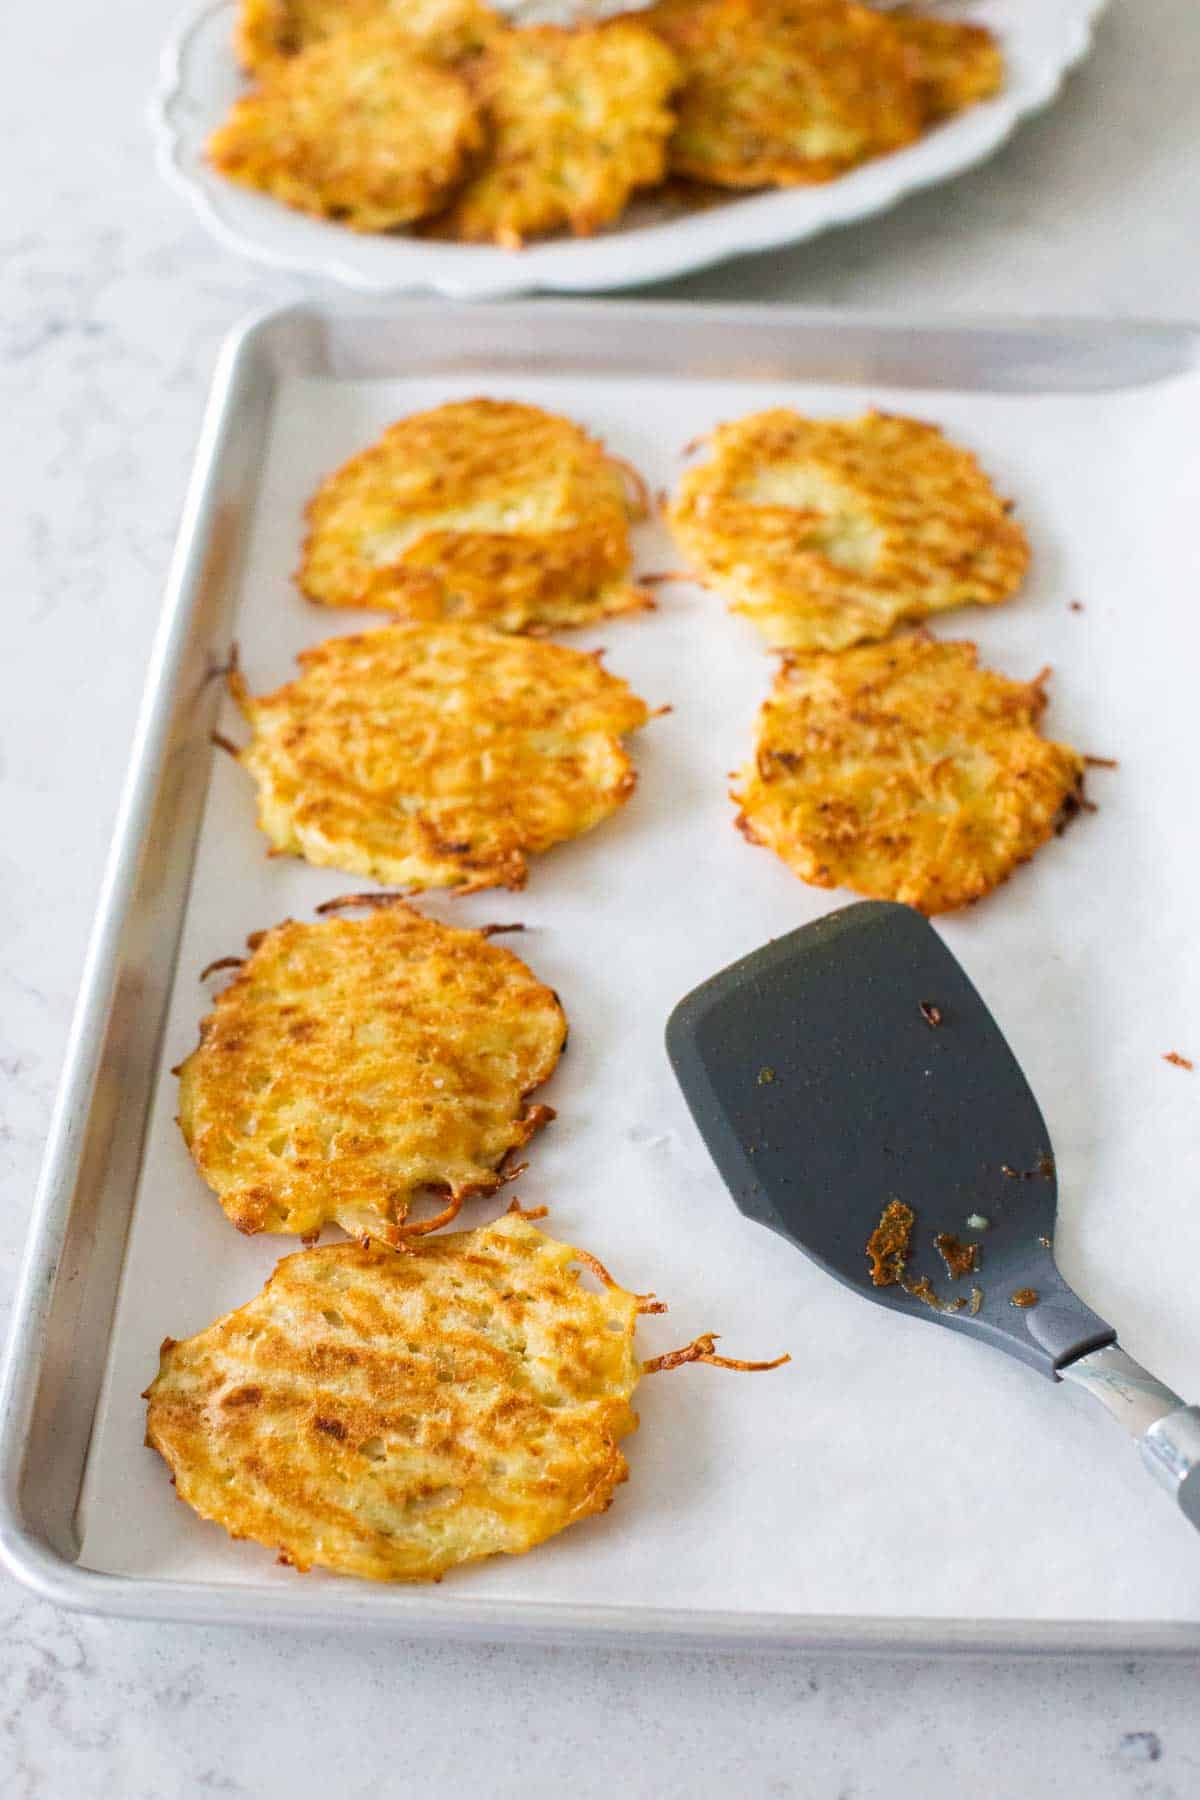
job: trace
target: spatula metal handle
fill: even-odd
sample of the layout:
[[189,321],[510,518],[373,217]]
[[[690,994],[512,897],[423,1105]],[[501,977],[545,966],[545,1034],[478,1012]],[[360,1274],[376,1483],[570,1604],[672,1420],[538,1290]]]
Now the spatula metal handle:
[[1101,1402],[1137,1441],[1142,1460],[1160,1485],[1173,1495],[1186,1518],[1200,1531],[1200,1407],[1186,1405],[1179,1396],[1151,1375],[1115,1343],[1091,1352],[1059,1370],[1061,1378],[1085,1389]]

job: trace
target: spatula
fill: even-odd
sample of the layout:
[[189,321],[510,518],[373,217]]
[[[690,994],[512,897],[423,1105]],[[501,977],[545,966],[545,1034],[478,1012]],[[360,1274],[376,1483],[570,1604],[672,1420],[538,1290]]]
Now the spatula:
[[[696,1124],[739,1209],[775,1230],[840,1281],[881,1306],[981,1339],[1053,1380],[1067,1380],[1091,1392],[1136,1437],[1145,1464],[1200,1530],[1200,1408],[1186,1405],[1118,1347],[1116,1330],[1090,1310],[1065,1282],[1053,1259],[1058,1184],[1050,1139],[1035,1097],[996,1023],[954,956],[922,916],[902,905],[864,901],[769,943],[707,981],[679,1004],[667,1025],[667,1050]],[[906,1207],[913,1215],[908,1244],[876,1264],[887,1285],[876,1285],[867,1248],[890,1202],[903,1239]]]

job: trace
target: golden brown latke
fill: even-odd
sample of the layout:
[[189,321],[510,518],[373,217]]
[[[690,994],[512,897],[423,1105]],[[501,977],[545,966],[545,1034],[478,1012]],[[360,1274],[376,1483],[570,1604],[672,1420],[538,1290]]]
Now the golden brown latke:
[[479,0],[241,0],[235,36],[235,49],[242,66],[256,74],[266,74],[301,51],[342,32],[378,22],[388,22],[402,30],[414,49],[438,62],[456,62],[477,53],[501,24],[496,14]]
[[937,426],[875,411],[855,420],[813,420],[779,407],[720,427],[710,436],[711,459],[685,472],[669,510],[671,528],[699,574],[730,598],[734,610],[750,614],[772,643],[801,650],[832,650],[885,635],[897,624],[966,603],[993,604],[1011,597],[1024,578],[1029,558],[1027,539],[971,453],[949,441]]
[[364,918],[283,923],[248,940],[252,953],[202,1024],[199,1046],[180,1068],[180,1123],[194,1161],[237,1229],[315,1235],[328,1222],[396,1244],[431,1227],[430,1220],[406,1225],[410,1201],[424,1189],[449,1196],[439,1223],[454,1215],[465,1196],[496,1190],[504,1161],[554,1114],[525,1100],[551,1076],[566,1038],[566,1022],[557,998],[518,958],[479,932],[446,927],[395,901]]
[[647,706],[592,656],[541,640],[508,636],[474,624],[399,625],[326,642],[300,654],[301,677],[271,695],[253,699],[235,673],[235,693],[255,735],[239,758],[258,784],[260,825],[277,850],[403,887],[456,887],[461,892],[525,885],[528,856],[591,829],[629,799],[637,780],[620,738],[649,719]]
[[206,152],[215,169],[237,183],[264,192],[294,208],[366,232],[385,231],[428,215],[444,203],[484,144],[483,125],[470,85],[458,74],[416,54],[406,33],[385,20],[317,43],[284,63],[256,90],[235,103],[226,121],[210,136]]
[[280,1552],[281,1560],[382,1581],[437,1580],[451,1566],[498,1553],[521,1554],[580,1519],[605,1510],[628,1471],[618,1442],[638,1424],[629,1402],[642,1372],[633,1345],[640,1298],[613,1285],[596,1294],[578,1284],[577,1251],[542,1234],[516,1212],[482,1229],[425,1240],[408,1256],[376,1245],[338,1244],[285,1257],[258,1297],[183,1343],[167,1338],[148,1398],[147,1441],[169,1464],[179,1496],[201,1516]]
[[577,235],[590,234],[620,216],[634,190],[659,182],[665,173],[667,140],[675,122],[668,102],[680,78],[676,60],[661,39],[635,19],[567,29],[549,26],[505,31],[492,40],[474,77],[491,133],[484,165],[467,183],[434,229],[441,235],[517,248],[528,238],[566,228]]
[[772,848],[804,881],[820,887],[845,886],[867,896],[897,900],[931,915],[974,901],[1000,884],[1079,808],[1085,763],[1072,748],[1042,738],[1036,726],[1046,702],[1044,672],[1030,683],[1018,683],[976,666],[976,646],[916,635],[847,652],[786,658],[759,719],[755,763],[742,772],[733,797],[743,810],[737,822],[749,841]]
[[574,422],[521,403],[480,398],[447,404],[403,419],[323,482],[306,510],[310,528],[297,580],[306,596],[327,605],[375,608],[412,620],[473,619],[509,631],[541,631],[576,625],[650,605],[649,598],[630,582],[629,520],[644,513],[644,501],[629,492],[630,473]]
[[926,118],[933,122],[996,94],[1004,83],[1003,55],[994,36],[984,26],[905,13],[891,13],[888,18],[910,53],[910,72],[916,84]]
[[887,18],[849,0],[662,0],[641,17],[676,51],[685,82],[676,102],[678,122],[667,150],[673,172],[734,189],[828,181],[868,158],[900,148],[918,138],[924,119],[905,48]]
[[[372,1245],[342,1244],[285,1257],[257,1298],[186,1341],[164,1340],[158,1373],[148,1390],[147,1442],[168,1462],[179,1496],[201,1516],[278,1551],[281,1562],[385,1581],[434,1581],[455,1565],[499,1553],[522,1554],[573,1523],[606,1510],[629,1469],[618,1444],[639,1422],[629,1403],[641,1375],[695,1361],[744,1370],[774,1369],[789,1358],[754,1364],[717,1356],[711,1334],[641,1365],[633,1347],[638,1313],[665,1310],[650,1297],[625,1292],[590,1254],[545,1236],[516,1208],[489,1227],[422,1241],[410,1256]],[[578,1263],[601,1278],[600,1293],[580,1287]]]

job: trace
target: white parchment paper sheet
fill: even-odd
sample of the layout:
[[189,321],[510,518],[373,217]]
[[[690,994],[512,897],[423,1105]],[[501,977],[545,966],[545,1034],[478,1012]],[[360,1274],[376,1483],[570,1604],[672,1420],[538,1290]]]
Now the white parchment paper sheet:
[[[733,830],[726,775],[743,759],[773,665],[752,627],[694,588],[663,588],[659,611],[571,637],[672,712],[635,738],[640,788],[620,817],[536,863],[526,893],[429,900],[430,912],[464,923],[524,919],[516,949],[565,999],[571,1047],[545,1097],[559,1109],[516,1187],[525,1203],[550,1205],[549,1229],[596,1252],[629,1287],[657,1289],[672,1311],[643,1323],[646,1355],[716,1328],[730,1354],[793,1354],[790,1368],[757,1378],[692,1367],[642,1386],[630,1481],[609,1511],[522,1559],[501,1559],[451,1576],[442,1592],[511,1599],[793,1613],[1172,1620],[1200,1614],[1200,1556],[1194,1535],[1143,1474],[1129,1442],[1090,1401],[920,1319],[905,1321],[854,1298],[733,1208],[698,1139],[667,1066],[661,1035],[670,1007],[694,985],[747,950],[853,897],[809,889]],[[876,404],[939,420],[973,446],[1018,507],[1034,544],[1034,576],[1016,603],[942,620],[940,633],[977,637],[987,661],[1019,678],[1054,665],[1048,729],[1121,764],[1090,779],[1098,805],[996,895],[940,927],[996,1012],[1042,1101],[1062,1178],[1059,1254],[1068,1276],[1138,1358],[1192,1399],[1200,1396],[1199,1078],[1162,1060],[1171,1049],[1200,1058],[1195,775],[1200,385],[1194,378],[1116,394],[1036,397],[541,376],[518,380],[287,381],[279,394],[236,627],[246,673],[258,691],[288,680],[299,647],[385,619],[320,610],[293,589],[304,501],[319,479],[403,412],[481,390],[528,400],[577,416],[661,488],[678,474],[681,445],[719,420],[775,402],[837,414]],[[239,1238],[191,1166],[174,1120],[177,1084],[166,1070],[191,1050],[208,997],[198,971],[254,931],[359,883],[264,854],[248,778],[217,756],[83,1508],[84,1563],[98,1569],[221,1583],[300,1580],[176,1503],[163,1464],[142,1445],[142,1400],[163,1335],[186,1336],[254,1294],[289,1241]],[[639,533],[639,567],[661,570],[680,559],[655,525]]]

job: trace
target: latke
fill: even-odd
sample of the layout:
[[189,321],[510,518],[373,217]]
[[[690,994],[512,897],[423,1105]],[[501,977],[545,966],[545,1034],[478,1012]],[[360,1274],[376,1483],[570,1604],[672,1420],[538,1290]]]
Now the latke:
[[1023,684],[978,667],[975,645],[913,636],[844,652],[786,658],[759,719],[755,762],[741,773],[733,797],[742,809],[737,823],[750,842],[771,848],[802,880],[820,887],[844,886],[871,897],[897,900],[930,915],[967,904],[998,886],[1079,808],[1084,761],[1071,747],[1042,738],[1036,725],[1046,703],[1045,673]]
[[645,510],[640,495],[630,493],[630,472],[573,421],[516,402],[479,398],[447,404],[404,418],[323,482],[306,510],[310,527],[297,580],[306,596],[325,605],[384,609],[409,620],[472,619],[509,631],[546,631],[646,607],[650,599],[630,582],[629,522]]
[[[629,1470],[618,1443],[638,1425],[630,1401],[642,1375],[696,1361],[746,1371],[770,1370],[790,1361],[747,1362],[716,1355],[712,1334],[640,1364],[633,1345],[638,1313],[666,1310],[651,1297],[625,1292],[590,1254],[544,1236],[516,1207],[489,1227],[422,1241],[411,1255],[354,1243],[308,1250],[282,1260],[258,1297],[186,1341],[164,1340],[157,1376],[147,1390],[147,1441],[170,1467],[178,1495],[203,1518],[279,1551],[279,1561],[383,1581],[436,1581],[452,1566],[500,1553],[522,1554],[573,1523],[606,1510]],[[600,1278],[602,1292],[583,1288],[576,1263]]]
[[196,1166],[239,1231],[315,1234],[329,1221],[350,1233],[398,1243],[431,1227],[431,1221],[408,1222],[409,1203],[425,1189],[448,1197],[438,1223],[452,1217],[465,1197],[500,1186],[505,1159],[554,1114],[549,1107],[525,1105],[528,1096],[551,1076],[565,1041],[566,1023],[559,1001],[516,956],[477,931],[449,928],[397,902],[361,918],[283,923],[249,939],[250,955],[202,1023],[199,1046],[180,1067],[179,1122]]
[[618,1442],[638,1424],[629,1402],[642,1372],[633,1345],[640,1298],[613,1285],[598,1294],[579,1285],[575,1250],[544,1235],[512,1212],[486,1228],[426,1240],[409,1256],[375,1245],[343,1244],[312,1249],[284,1258],[259,1296],[185,1342],[166,1340],[148,1398],[147,1441],[169,1464],[180,1499],[236,1537],[253,1539],[301,1570],[315,1565],[378,1581],[434,1581],[454,1565],[499,1553],[519,1554],[608,1505],[628,1470]]
[[780,407],[718,427],[709,440],[711,456],[683,475],[669,512],[670,527],[700,576],[729,597],[733,610],[749,614],[773,644],[800,650],[834,650],[887,635],[899,621],[920,619],[956,605],[1001,603],[1018,589],[1029,563],[1027,537],[970,452],[952,443],[936,425],[875,411],[853,420],[817,420]]
[[301,677],[270,695],[253,699],[235,674],[235,693],[255,735],[239,759],[258,785],[260,825],[276,850],[409,889],[453,886],[460,892],[525,885],[528,856],[593,828],[628,800],[637,779],[620,739],[649,718],[647,706],[590,655],[541,640],[508,636],[474,624],[393,625],[370,633],[330,640],[300,654]]
[[239,60],[249,72],[260,75],[273,71],[296,54],[335,35],[375,22],[387,22],[402,30],[414,49],[438,62],[455,62],[478,53],[501,22],[480,0],[241,0],[234,45]]
[[569,29],[548,26],[506,31],[492,39],[475,76],[490,135],[485,161],[434,228],[440,235],[519,248],[527,239],[565,228],[577,235],[589,235],[620,216],[635,190],[661,181],[666,167],[666,144],[675,123],[669,102],[680,76],[676,59],[660,38],[634,19]]
[[676,100],[678,121],[668,147],[669,166],[675,173],[721,186],[743,188],[805,184],[830,180],[865,160],[914,142],[922,129],[922,111],[905,48],[888,18],[846,0],[662,0],[641,17],[678,55],[684,84]]
[[485,139],[472,87],[457,73],[415,53],[406,33],[385,20],[321,41],[283,64],[257,89],[235,103],[226,121],[208,138],[207,155],[214,168],[234,182],[265,193],[296,209],[366,232],[387,231],[436,211],[460,182]]

